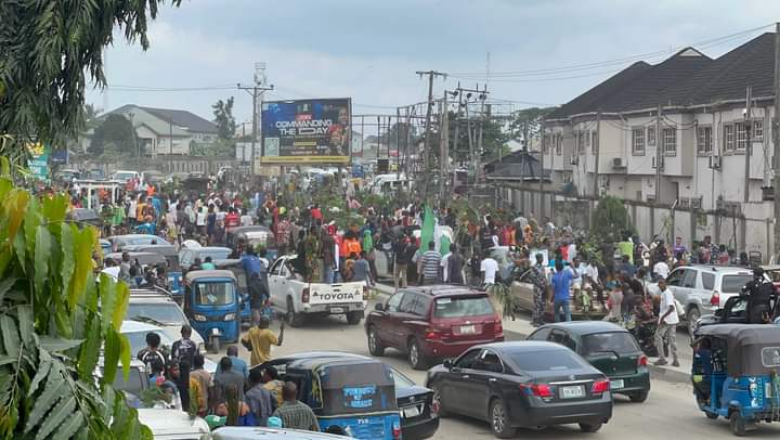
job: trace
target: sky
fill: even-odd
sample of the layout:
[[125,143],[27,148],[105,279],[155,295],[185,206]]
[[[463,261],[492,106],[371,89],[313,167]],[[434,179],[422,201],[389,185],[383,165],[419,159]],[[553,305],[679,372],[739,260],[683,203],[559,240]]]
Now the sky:
[[[163,5],[157,20],[149,25],[150,48],[145,53],[139,45],[126,44],[117,32],[115,44],[107,50],[108,93],[90,89],[86,101],[109,110],[128,103],[188,110],[212,120],[212,103],[235,96],[234,114],[240,123],[251,118],[251,96],[234,86],[252,84],[255,62],[266,62],[266,76],[275,89],[266,93],[265,100],[342,97],[352,97],[353,114],[395,114],[396,107],[426,100],[428,82],[414,72],[432,70],[449,74],[446,79],[437,78],[433,87],[437,96],[460,85],[471,88],[487,86],[496,113],[532,106],[563,104],[639,59],[655,64],[687,45],[697,47],[714,58],[764,32],[775,30],[772,23],[780,20],[780,1],[772,0],[279,0],[184,0],[180,8]],[[138,89],[191,89],[170,91],[142,91]]]

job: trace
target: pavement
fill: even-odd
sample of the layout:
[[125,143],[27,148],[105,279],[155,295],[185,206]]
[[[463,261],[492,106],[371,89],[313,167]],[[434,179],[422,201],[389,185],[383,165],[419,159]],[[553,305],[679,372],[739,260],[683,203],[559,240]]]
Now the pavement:
[[[690,383],[690,375],[692,360],[692,351],[690,348],[690,339],[685,331],[681,329],[677,334],[678,358],[679,356],[680,367],[673,367],[670,360],[669,365],[663,366],[657,366],[652,363],[654,359],[651,359],[648,366],[651,374],[651,378],[676,383],[682,383],[686,384]],[[503,323],[504,333],[507,341],[525,340],[536,328],[531,325],[529,313],[518,316],[515,320],[504,318]],[[393,294],[395,290],[393,286],[381,283],[377,283],[374,287],[377,297],[387,297]],[[380,282],[384,280],[380,273]]]

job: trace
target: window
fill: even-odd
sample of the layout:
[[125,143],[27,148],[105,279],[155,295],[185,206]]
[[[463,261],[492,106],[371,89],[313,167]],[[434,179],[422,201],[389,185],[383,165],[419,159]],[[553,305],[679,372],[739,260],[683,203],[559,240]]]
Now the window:
[[743,152],[746,148],[747,142],[747,136],[745,124],[739,123],[735,124],[736,132],[736,149]]
[[762,363],[764,367],[771,368],[775,368],[780,366],[780,347],[766,347],[762,349]]
[[233,285],[229,283],[211,282],[200,282],[195,285],[197,286],[195,298],[196,305],[218,306],[229,305],[235,302],[234,290]]
[[603,353],[632,354],[641,351],[634,338],[629,332],[607,332],[587,335],[582,338],[582,354],[589,355],[599,353]]
[[418,295],[417,300],[414,304],[412,311],[412,313],[418,316],[423,317],[427,316],[431,300],[430,298]]
[[454,365],[456,368],[460,368],[465,369],[472,368],[478,359],[478,355],[482,352],[480,348],[476,348],[469,351],[464,354],[456,361]]
[[762,142],[764,137],[763,120],[753,120],[753,128],[751,136],[754,141]]
[[552,136],[548,134],[545,134],[544,137],[543,150],[543,154],[547,154],[549,150]]
[[401,301],[405,294],[404,293],[400,293],[391,297],[388,301],[386,305],[386,311],[389,312],[397,312],[399,308]]
[[683,269],[679,269],[674,271],[668,276],[666,281],[669,286],[680,286],[684,275],[685,270]]
[[528,372],[556,372],[572,370],[577,370],[590,367],[590,366],[570,350],[562,349],[548,350],[534,352],[522,350],[510,352],[509,355],[514,362],[519,366],[520,370]]
[[643,155],[645,152],[645,132],[644,128],[637,128],[632,130],[632,153],[636,155]]
[[685,275],[682,281],[681,287],[688,288],[696,288],[696,283],[698,275],[698,271],[694,270],[685,270]]
[[740,293],[743,287],[748,283],[752,281],[752,274],[747,274],[743,275],[726,275],[722,277],[721,284],[721,289],[720,289],[722,293]]
[[734,126],[732,125],[724,125],[724,152],[730,152],[734,151],[735,147],[735,143]]
[[594,130],[591,134],[592,142],[591,140],[592,154],[596,154],[596,153],[598,149],[598,133]]
[[697,127],[697,150],[699,154],[710,154],[712,151],[712,127]]
[[590,148],[591,144],[591,131],[587,131],[583,132],[584,139],[584,143],[585,149]]
[[711,273],[706,272],[702,272],[702,281],[703,289],[709,291],[714,290],[715,282],[715,275]]
[[561,156],[562,154],[562,149],[563,135],[559,133],[556,137],[556,146],[555,144],[556,155]]
[[164,324],[176,324],[180,325],[186,323],[187,319],[180,307],[176,303],[163,304],[156,302],[140,304],[130,302],[125,319],[127,320],[144,321],[144,319],[157,321]]
[[407,293],[402,300],[399,307],[399,312],[404,313],[413,313],[414,309],[414,303],[417,295],[415,294]]
[[434,316],[437,318],[454,318],[491,315],[495,313],[487,296],[479,296],[475,297],[462,297],[436,298],[435,305]]
[[548,341],[560,344],[574,350],[576,347],[573,341],[568,333],[558,329],[553,329],[549,337],[548,336]]
[[551,330],[550,326],[545,328],[542,328],[532,334],[528,339],[531,340],[543,341],[547,340]]
[[656,144],[656,135],[655,128],[653,127],[648,127],[647,132],[647,146],[650,147],[654,147]]
[[662,134],[663,132],[663,152],[666,154],[676,154],[676,128],[664,128]]
[[487,350],[483,350],[480,356],[479,360],[475,365],[475,369],[489,372],[500,373],[504,370],[503,364],[501,360],[497,354],[491,351]]
[[583,154],[585,150],[584,141],[585,143],[585,137],[583,132],[577,132],[576,136],[577,142],[577,154]]

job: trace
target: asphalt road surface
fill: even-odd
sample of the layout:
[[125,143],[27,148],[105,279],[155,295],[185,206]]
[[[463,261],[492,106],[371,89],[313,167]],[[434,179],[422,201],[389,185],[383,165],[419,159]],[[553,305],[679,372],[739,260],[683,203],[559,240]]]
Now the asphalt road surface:
[[[633,404],[618,395],[611,421],[595,434],[582,434],[576,425],[552,428],[539,431],[529,430],[520,430],[515,438],[532,439],[574,439],[591,438],[624,440],[629,439],[656,439],[671,440],[676,438],[695,439],[705,439],[734,438],[725,419],[710,421],[697,409],[690,386],[655,380],[648,400],[642,404]],[[283,346],[274,348],[274,356],[310,350],[342,350],[369,356],[363,326],[348,326],[345,320],[333,317],[309,322],[305,328],[286,328]],[[484,439],[494,438],[487,423],[456,416],[452,416],[442,420],[435,439]],[[424,384],[425,371],[412,371],[402,353],[390,349],[382,359],[419,383]],[[780,424],[769,425],[763,424],[756,430],[748,433],[750,439],[780,439]],[[249,360],[249,353],[239,344],[240,354],[244,359]],[[278,332],[278,321],[271,327]],[[211,355],[212,359],[218,361],[219,355]]]

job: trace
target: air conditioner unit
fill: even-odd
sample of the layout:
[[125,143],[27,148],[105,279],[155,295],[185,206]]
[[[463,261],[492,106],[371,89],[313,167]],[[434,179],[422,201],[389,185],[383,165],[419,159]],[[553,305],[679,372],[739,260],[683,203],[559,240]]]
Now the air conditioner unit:
[[612,165],[613,169],[622,169],[626,167],[625,163],[624,163],[622,158],[618,157],[612,159]]
[[709,156],[709,168],[712,169],[720,169],[721,167],[721,156]]
[[579,162],[579,157],[577,156],[572,155],[569,159],[570,165],[575,166],[577,166]]

